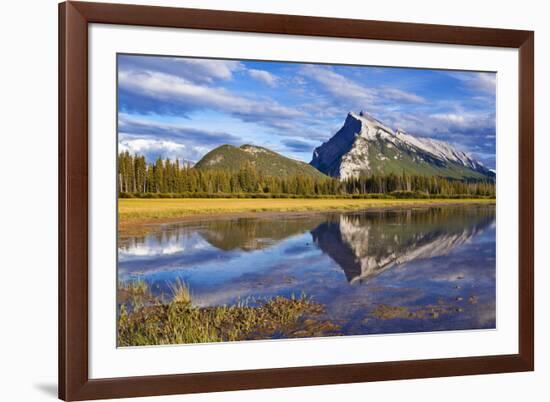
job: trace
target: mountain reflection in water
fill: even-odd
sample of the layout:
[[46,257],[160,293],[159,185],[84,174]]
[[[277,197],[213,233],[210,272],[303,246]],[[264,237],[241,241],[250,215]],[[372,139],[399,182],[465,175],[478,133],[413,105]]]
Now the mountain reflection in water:
[[357,213],[339,216],[336,220],[328,220],[317,227],[311,232],[315,243],[342,267],[349,282],[363,281],[396,265],[406,263],[413,260],[446,255],[455,248],[465,243],[478,234],[494,221],[494,212],[470,214],[468,210],[429,209],[421,212],[409,210],[374,214]]
[[[342,326],[342,334],[357,334],[483,328],[495,328],[495,209],[493,205],[472,205],[345,213],[281,214],[274,219],[260,218],[240,218],[198,221],[179,224],[152,226],[146,235],[120,237],[118,280],[145,279],[157,295],[169,294],[169,284],[179,277],[190,286],[194,302],[200,305],[232,304],[241,299],[305,293],[326,306],[326,317]],[[446,306],[444,313],[429,319],[410,319],[401,314],[390,319],[376,310],[385,305],[418,310],[430,306]]]

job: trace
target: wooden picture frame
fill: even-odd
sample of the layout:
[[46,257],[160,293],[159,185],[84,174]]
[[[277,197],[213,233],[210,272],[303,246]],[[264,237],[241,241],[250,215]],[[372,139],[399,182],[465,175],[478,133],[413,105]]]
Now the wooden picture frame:
[[[534,32],[528,31],[373,21],[160,7],[76,2],[66,2],[59,5],[59,398],[66,400],[80,400],[283,387],[509,372],[534,370],[534,95]],[[519,262],[519,354],[507,355],[302,367],[102,379],[90,379],[88,372],[88,167],[88,27],[90,23],[198,29],[381,40],[515,48],[519,50]]]

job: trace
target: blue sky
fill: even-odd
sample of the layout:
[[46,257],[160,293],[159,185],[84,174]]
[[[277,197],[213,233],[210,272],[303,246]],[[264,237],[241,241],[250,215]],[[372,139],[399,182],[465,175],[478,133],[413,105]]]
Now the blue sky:
[[118,99],[119,149],[146,155],[150,161],[159,156],[197,161],[208,151],[223,144],[241,145],[245,143],[264,146],[290,157],[310,162],[314,148],[330,138],[342,125],[348,112],[364,110],[394,129],[399,128],[413,135],[430,137],[446,141],[469,153],[490,168],[495,168],[496,74],[492,73],[296,63],[184,58],[129,55],[118,55]]

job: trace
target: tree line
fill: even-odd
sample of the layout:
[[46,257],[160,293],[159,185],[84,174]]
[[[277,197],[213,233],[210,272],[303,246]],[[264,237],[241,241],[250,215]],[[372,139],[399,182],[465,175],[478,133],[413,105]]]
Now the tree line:
[[260,194],[306,196],[341,196],[379,194],[418,194],[446,196],[466,195],[473,196],[487,196],[491,197],[495,195],[495,186],[493,181],[461,181],[432,176],[411,175],[404,172],[400,175],[395,174],[362,176],[341,181],[335,178],[319,178],[303,175],[291,175],[283,177],[261,174],[252,163],[245,163],[236,171],[197,169],[176,160],[158,158],[154,163],[148,163],[143,155],[133,155],[126,151],[118,154],[118,190],[121,196],[156,194]]

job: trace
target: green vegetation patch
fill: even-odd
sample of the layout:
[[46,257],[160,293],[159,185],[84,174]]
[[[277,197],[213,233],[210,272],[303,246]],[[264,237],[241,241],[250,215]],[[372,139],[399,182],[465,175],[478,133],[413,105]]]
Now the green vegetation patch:
[[295,175],[304,175],[316,178],[327,178],[327,176],[308,164],[303,162],[291,159],[263,147],[248,145],[244,145],[237,147],[230,145],[222,145],[206,154],[195,166],[195,168],[206,170],[210,169],[234,172],[238,171],[244,166],[253,166],[257,172],[264,175],[280,177]]
[[[241,302],[231,306],[200,307],[193,305],[189,291],[183,282],[178,281],[171,287],[173,296],[169,302],[163,302],[159,299],[145,303],[141,302],[135,303],[136,298],[128,297],[120,304],[118,318],[118,346],[137,346],[194,343],[217,342],[273,338],[283,338],[337,335],[339,327],[328,321],[314,319],[324,312],[324,307],[304,295],[297,297],[277,297],[252,302]],[[124,285],[124,291],[138,290],[139,295],[143,295],[143,285]]]
[[375,175],[387,176],[391,174],[399,176],[404,172],[411,176],[439,177],[448,180],[490,182],[494,181],[485,174],[450,161],[442,162],[438,160],[428,153],[409,150],[409,152],[399,151],[394,147],[389,147],[387,142],[379,139],[376,141],[369,142],[368,152],[369,168],[363,173],[368,176]]

